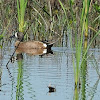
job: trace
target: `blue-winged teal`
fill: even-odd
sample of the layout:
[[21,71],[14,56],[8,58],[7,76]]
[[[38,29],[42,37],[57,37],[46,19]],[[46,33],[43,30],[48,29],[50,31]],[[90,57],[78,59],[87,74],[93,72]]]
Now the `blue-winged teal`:
[[21,41],[23,37],[23,35],[21,34],[15,33],[15,37],[18,39],[15,43],[15,47],[19,46],[18,47],[18,48],[31,49],[52,49],[50,48],[54,45],[52,44],[46,43],[38,41],[28,41],[24,42],[22,41],[21,43]]

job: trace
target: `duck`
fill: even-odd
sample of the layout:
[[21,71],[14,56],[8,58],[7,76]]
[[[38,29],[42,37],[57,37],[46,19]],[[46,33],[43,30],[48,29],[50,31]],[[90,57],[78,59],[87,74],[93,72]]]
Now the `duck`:
[[32,41],[23,41],[23,37],[25,36],[21,33],[19,34],[17,31],[15,34],[15,36],[17,39],[17,41],[15,43],[15,47],[21,48],[24,49],[52,49],[50,48],[54,45],[53,44],[49,44],[48,42],[34,41],[36,40]]

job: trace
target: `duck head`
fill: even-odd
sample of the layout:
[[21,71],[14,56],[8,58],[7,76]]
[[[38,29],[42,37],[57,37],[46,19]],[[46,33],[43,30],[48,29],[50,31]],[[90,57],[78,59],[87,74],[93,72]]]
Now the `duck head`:
[[24,37],[24,34],[20,32],[16,32],[15,34],[9,37],[10,38],[15,38],[20,41],[23,41]]

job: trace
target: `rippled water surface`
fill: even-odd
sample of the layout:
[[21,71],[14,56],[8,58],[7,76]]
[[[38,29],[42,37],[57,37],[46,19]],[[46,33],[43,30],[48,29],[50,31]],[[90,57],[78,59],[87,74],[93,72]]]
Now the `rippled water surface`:
[[[74,76],[72,60],[72,53],[75,53],[75,51],[73,51],[69,48],[63,47],[54,47],[52,48],[53,52],[53,54],[49,54],[41,56],[38,55],[34,56],[29,54],[23,53],[23,59],[17,60],[15,60],[12,64],[11,61],[8,65],[8,67],[6,67],[6,65],[10,57],[14,50],[14,48],[12,45],[11,47],[7,48],[9,47],[4,48],[1,52],[2,57],[0,61],[0,100],[71,100],[75,99],[75,95]],[[84,100],[99,100],[100,96],[100,81],[99,83],[100,77],[99,79],[98,73],[100,73],[100,49],[90,49],[88,53],[88,55],[93,55],[88,59],[87,64],[87,71],[85,88],[85,93]],[[50,85],[57,89],[56,90],[55,92],[49,93],[49,89],[48,86]],[[83,91],[79,90],[79,100],[80,100],[82,92]],[[98,68],[95,68],[94,65],[98,64]],[[16,56],[16,55],[17,54],[13,55]]]

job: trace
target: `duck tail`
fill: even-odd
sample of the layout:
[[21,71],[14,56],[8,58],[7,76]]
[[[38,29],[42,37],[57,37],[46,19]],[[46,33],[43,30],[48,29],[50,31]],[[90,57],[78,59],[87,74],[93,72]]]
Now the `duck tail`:
[[54,45],[52,44],[47,44],[47,49],[51,50],[51,47]]
[[47,49],[51,50],[51,46],[52,47],[54,43],[49,43],[49,42],[45,40],[46,41],[41,41],[47,45]]

